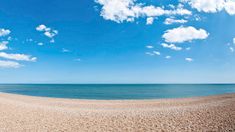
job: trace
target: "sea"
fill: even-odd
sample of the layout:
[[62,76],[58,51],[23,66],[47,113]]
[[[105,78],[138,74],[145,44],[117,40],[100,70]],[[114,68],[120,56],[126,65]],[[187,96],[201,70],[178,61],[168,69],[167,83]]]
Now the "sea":
[[176,98],[182,98],[203,96],[224,94],[227,93],[235,93],[235,84],[0,84],[0,92],[24,95],[46,97],[62,98],[83,99],[108,100],[122,100],[143,99],[153,99]]

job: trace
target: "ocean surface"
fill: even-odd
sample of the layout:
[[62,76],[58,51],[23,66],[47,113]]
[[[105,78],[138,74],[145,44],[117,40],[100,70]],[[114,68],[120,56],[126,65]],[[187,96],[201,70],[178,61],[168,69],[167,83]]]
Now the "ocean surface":
[[176,84],[4,84],[0,84],[0,92],[19,94],[25,95],[36,96],[50,97],[63,98],[89,99],[102,99],[106,100],[117,99],[148,99],[171,98],[180,98],[200,96],[204,96],[221,94],[230,93],[235,93],[235,84]]

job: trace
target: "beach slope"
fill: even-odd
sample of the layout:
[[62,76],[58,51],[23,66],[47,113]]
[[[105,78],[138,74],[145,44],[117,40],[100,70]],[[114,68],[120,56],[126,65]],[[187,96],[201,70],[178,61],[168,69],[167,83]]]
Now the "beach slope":
[[10,94],[0,93],[0,131],[25,131],[72,131],[70,132],[80,131],[159,131],[235,131],[235,94],[229,94],[214,96],[179,99],[167,99],[145,100],[89,100],[65,99],[34,97]]

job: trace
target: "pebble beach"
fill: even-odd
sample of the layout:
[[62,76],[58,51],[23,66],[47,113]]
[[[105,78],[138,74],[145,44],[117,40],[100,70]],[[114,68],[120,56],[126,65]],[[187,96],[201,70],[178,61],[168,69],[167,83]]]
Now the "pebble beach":
[[42,97],[33,97],[29,96],[0,93],[0,131],[7,132],[19,131],[20,132],[31,132],[54,131],[64,131],[68,132],[83,131],[98,131],[102,132],[107,131],[155,131],[164,131],[168,132],[177,131],[183,132],[184,131],[216,131],[220,132],[227,131],[235,131],[235,94],[228,94],[212,96],[175,99],[165,99],[143,100],[91,100],[69,99],[50,98]]

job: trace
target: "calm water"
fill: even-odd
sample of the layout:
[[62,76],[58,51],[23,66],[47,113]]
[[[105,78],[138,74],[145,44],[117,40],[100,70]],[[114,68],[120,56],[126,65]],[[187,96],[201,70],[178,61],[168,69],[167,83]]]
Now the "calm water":
[[82,84],[75,85],[67,84],[69,85],[59,84],[31,84],[12,85],[0,85],[0,92],[12,93],[17,94],[36,96],[67,98],[92,99],[147,99],[170,98],[179,98],[184,97],[203,96],[220,94],[229,93],[235,93],[235,84],[221,84],[193,85],[189,84],[185,85],[180,85],[168,84],[170,85],[162,84],[155,84],[151,85],[139,84],[134,85],[132,84],[122,84],[124,85],[116,84],[108,84],[102,85],[104,84],[80,85]]

